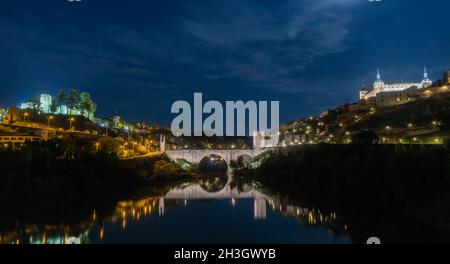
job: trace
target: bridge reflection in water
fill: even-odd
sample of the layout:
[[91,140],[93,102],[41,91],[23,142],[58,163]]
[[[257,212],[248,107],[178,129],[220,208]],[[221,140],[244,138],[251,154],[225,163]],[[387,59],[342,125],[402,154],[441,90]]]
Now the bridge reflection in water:
[[231,199],[234,205],[237,199],[254,199],[254,219],[265,219],[267,214],[266,209],[266,201],[269,199],[266,195],[252,188],[248,188],[248,190],[241,192],[236,188],[232,188],[229,181],[224,188],[217,192],[209,192],[205,190],[201,185],[197,184],[193,184],[186,186],[182,186],[175,188],[171,190],[163,197],[159,198],[159,210],[160,214],[164,214],[164,200],[182,200],[225,199]]
[[99,217],[94,209],[90,218],[78,225],[59,225],[55,226],[47,225],[43,226],[32,225],[1,233],[0,238],[0,243],[53,244],[63,244],[75,238],[83,243],[101,242],[107,234],[104,226],[109,226],[119,224],[122,230],[126,231],[130,223],[139,222],[148,216],[155,215],[164,216],[167,211],[181,206],[188,207],[188,201],[229,199],[234,207],[239,199],[247,200],[253,198],[253,218],[262,222],[267,216],[268,206],[275,212],[279,212],[286,217],[294,218],[303,225],[324,227],[333,233],[336,229],[341,235],[347,228],[333,212],[326,214],[319,210],[306,208],[284,203],[279,198],[269,196],[250,186],[245,186],[241,191],[232,187],[229,180],[223,189],[211,193],[199,184],[192,184],[186,183],[170,190],[163,196],[153,196],[140,199],[118,202],[114,211],[103,217]]

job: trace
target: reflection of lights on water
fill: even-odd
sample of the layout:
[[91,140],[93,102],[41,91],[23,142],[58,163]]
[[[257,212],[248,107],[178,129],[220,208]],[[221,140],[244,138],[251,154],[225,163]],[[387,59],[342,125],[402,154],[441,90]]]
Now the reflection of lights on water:
[[[339,221],[335,222],[337,216],[335,212],[326,213],[314,208],[309,209],[283,203],[278,199],[269,198],[265,199],[270,207],[275,211],[280,211],[283,215],[295,218],[302,223],[308,223],[311,225],[323,224],[333,230],[336,228],[347,231],[348,227]],[[159,198],[145,198],[137,201],[132,200],[119,202],[115,210],[115,214],[112,221],[122,221],[117,223],[124,231],[127,227],[129,221],[135,222],[129,218],[132,214],[139,221],[145,216],[151,213],[153,207],[157,209]],[[70,230],[68,226],[61,233],[65,235],[56,238],[48,234],[53,234],[53,231],[43,230],[36,235],[34,240],[31,235],[29,243],[49,244],[60,243],[65,243],[72,232]],[[105,236],[105,230],[101,220],[97,225],[98,231],[97,235],[100,240],[103,240]],[[95,210],[93,210],[90,216],[87,216],[87,220],[92,224],[100,219],[101,219]],[[11,237],[5,240],[5,237],[0,236],[0,241],[11,243],[24,241],[16,240],[17,236]],[[231,205],[236,206],[237,201],[237,197],[230,197]],[[188,199],[184,199],[177,203],[177,204],[187,206]],[[83,239],[84,235],[79,238]]]
[[104,237],[104,229],[105,228],[101,227],[99,237],[100,235],[100,239],[103,239]]

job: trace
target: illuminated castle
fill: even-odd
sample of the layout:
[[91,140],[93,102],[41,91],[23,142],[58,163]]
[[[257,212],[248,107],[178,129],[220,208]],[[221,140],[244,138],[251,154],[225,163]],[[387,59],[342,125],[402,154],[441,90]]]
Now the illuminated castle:
[[75,108],[71,108],[65,105],[56,105],[55,99],[51,95],[47,94],[41,94],[38,101],[33,101],[31,100],[20,104],[20,109],[27,110],[25,109],[37,110],[43,113],[48,114],[74,115],[82,115],[87,118],[91,118],[93,114],[86,112],[83,113],[81,110]]
[[379,69],[377,71],[377,77],[373,85],[373,91],[368,91],[363,88],[360,90],[359,95],[360,100],[368,100],[376,97],[378,93],[401,92],[408,89],[412,88],[421,89],[426,88],[432,85],[432,81],[428,77],[427,69],[424,67],[424,73],[423,78],[421,82],[413,83],[408,83],[404,82],[398,83],[393,83],[387,84],[381,79],[381,75]]

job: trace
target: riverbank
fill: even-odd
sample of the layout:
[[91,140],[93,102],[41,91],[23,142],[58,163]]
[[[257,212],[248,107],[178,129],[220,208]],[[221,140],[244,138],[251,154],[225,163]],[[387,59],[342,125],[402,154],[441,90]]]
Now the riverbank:
[[163,189],[158,186],[170,186],[171,182],[188,181],[193,180],[194,176],[191,172],[185,172],[176,164],[163,155],[137,160],[121,160],[113,153],[93,151],[80,141],[73,142],[53,140],[52,141],[26,145],[20,149],[0,152],[0,204],[5,216],[0,219],[0,230],[10,228],[18,223],[37,223],[48,224],[57,219],[66,223],[77,223],[90,216],[95,209],[98,214],[111,211],[118,201],[131,199],[143,193],[163,194],[169,187]]
[[450,148],[446,145],[425,146],[421,145],[328,145],[324,144],[289,148],[270,153],[257,169],[242,168],[235,171],[236,177],[259,182],[266,188],[276,193],[283,193],[285,198],[300,201],[304,204],[324,210],[332,209],[337,211],[348,219],[360,219],[354,222],[354,228],[363,221],[376,223],[377,226],[386,226],[390,228],[403,229],[405,233],[428,227],[441,230],[450,231],[450,161]]

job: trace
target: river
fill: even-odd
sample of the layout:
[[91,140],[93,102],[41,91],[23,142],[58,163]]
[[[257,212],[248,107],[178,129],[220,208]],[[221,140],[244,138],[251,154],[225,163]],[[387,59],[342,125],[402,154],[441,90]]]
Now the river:
[[182,183],[172,188],[163,196],[145,196],[135,199],[118,202],[113,211],[99,214],[95,209],[81,223],[69,224],[22,224],[15,229],[2,231],[0,243],[53,244],[72,243],[95,244],[122,243],[140,243],[161,244],[184,243],[192,244],[203,243],[283,243],[331,244],[351,243],[346,225],[336,212],[326,213],[314,208],[308,208],[284,202],[277,196],[268,195],[257,185],[245,185],[240,188],[232,187],[229,179],[215,178],[195,183]]

